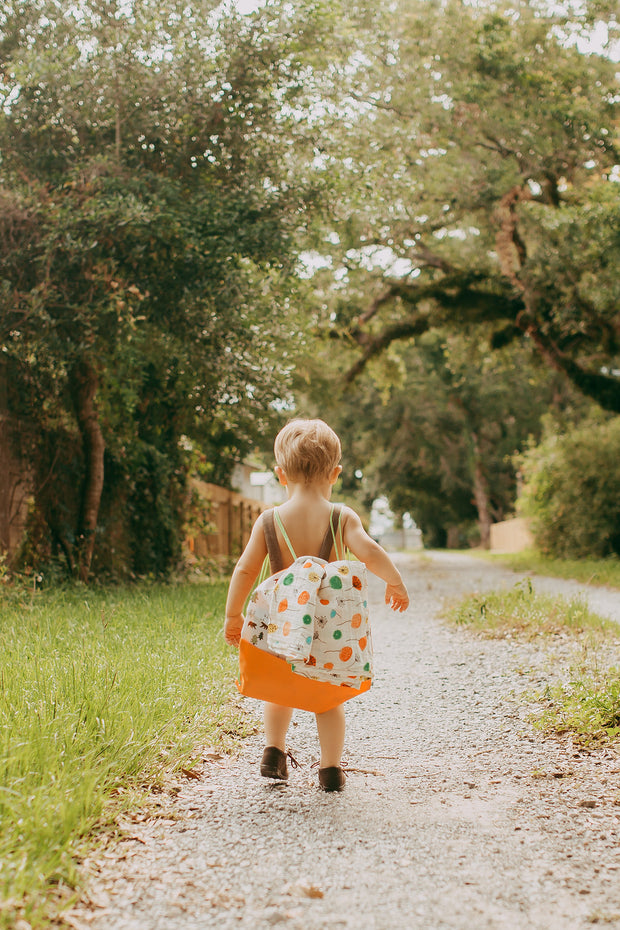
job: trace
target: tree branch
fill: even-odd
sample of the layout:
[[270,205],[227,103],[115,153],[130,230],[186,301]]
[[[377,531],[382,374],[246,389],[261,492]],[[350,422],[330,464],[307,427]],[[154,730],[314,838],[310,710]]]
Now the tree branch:
[[345,383],[349,384],[363,371],[370,359],[384,351],[392,342],[400,339],[409,338],[420,335],[428,330],[432,324],[430,318],[426,315],[421,315],[415,319],[405,321],[386,328],[379,336],[368,336],[363,354],[354,364],[345,375]]
[[496,248],[502,273],[514,286],[523,291],[523,287],[518,276],[526,257],[526,249],[517,227],[518,222],[517,209],[518,204],[531,199],[531,192],[518,184],[505,194],[502,198],[496,212],[499,222],[499,228],[496,235]]
[[603,409],[620,414],[620,377],[605,374],[601,371],[591,371],[587,370],[559,348],[556,343],[537,326],[529,313],[525,311],[517,316],[517,324],[522,331],[532,339],[539,352],[552,367],[566,375],[571,382],[585,395],[595,400]]
[[411,259],[427,266],[436,268],[442,270],[447,274],[451,274],[456,272],[455,266],[442,257],[433,252],[426,246],[420,244],[416,246],[416,251],[411,255]]
[[[431,300],[437,305],[438,313],[421,313],[387,327],[377,334],[370,333],[358,325],[346,334],[363,349],[363,353],[345,375],[345,382],[350,383],[362,372],[369,360],[379,354],[394,341],[410,338],[423,333],[434,326],[444,325],[448,322],[458,325],[496,320],[514,321],[516,316],[524,309],[522,299],[482,291],[463,284],[463,280],[479,279],[480,275],[470,274],[462,277],[460,287],[453,278],[444,278],[442,282],[425,285],[406,285],[401,282],[394,284],[375,301],[384,303],[393,298],[400,297],[409,305],[415,307],[424,300]],[[372,307],[358,318],[358,324],[364,317],[371,318]],[[457,310],[459,314],[457,318],[451,311]]]
[[383,110],[396,115],[403,120],[411,120],[416,118],[417,114],[413,112],[408,112],[394,106],[393,104],[384,102],[384,101],[366,97],[350,89],[349,96],[358,102],[362,103],[380,110]]
[[394,296],[392,287],[390,286],[373,300],[368,309],[359,316],[357,322],[358,325],[367,322],[372,319],[383,305],[391,300]]

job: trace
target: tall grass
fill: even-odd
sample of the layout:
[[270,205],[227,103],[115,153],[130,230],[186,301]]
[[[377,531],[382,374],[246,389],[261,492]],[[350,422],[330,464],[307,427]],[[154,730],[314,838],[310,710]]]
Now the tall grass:
[[198,745],[241,727],[240,712],[229,703],[236,660],[220,635],[226,585],[219,583],[207,585],[165,586],[105,591],[57,590],[27,598],[6,596],[0,610],[0,928],[12,927],[19,912],[35,925],[44,925],[52,887],[74,885],[77,877],[75,854],[84,838],[114,818],[127,795],[123,789],[160,784],[167,770],[189,762]]
[[574,742],[587,746],[617,742],[620,737],[620,667],[606,670],[594,670],[583,678],[574,670],[569,681],[546,687],[545,692],[533,694],[533,699],[543,704],[543,709],[534,719],[535,726],[548,733],[560,736],[570,735]]

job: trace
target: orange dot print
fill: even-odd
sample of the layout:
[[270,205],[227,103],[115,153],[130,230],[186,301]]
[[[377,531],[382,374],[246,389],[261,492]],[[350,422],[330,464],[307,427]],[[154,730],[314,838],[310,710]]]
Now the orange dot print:
[[329,599],[320,599],[321,606],[322,605],[329,605],[330,601]]
[[312,567],[313,562],[307,561],[309,562],[304,563],[304,568],[308,568]]
[[354,588],[360,591],[362,587],[362,583],[359,577],[354,575],[352,579],[352,583]]
[[283,600],[279,602],[278,607],[278,612],[284,612],[288,607],[288,602],[286,598],[283,599]]
[[298,602],[301,606],[305,604],[309,601],[310,597],[310,593],[309,592],[304,590],[300,594],[298,598]]
[[361,613],[357,613],[353,615],[351,621],[351,625],[355,630],[361,626],[362,618]]
[[339,652],[339,657],[342,662],[347,662],[352,656],[353,652],[352,647],[346,646]]
[[359,641],[359,643],[360,649],[364,650],[366,648],[367,644],[367,639],[366,637],[362,637]]
[[291,628],[291,623],[287,620],[282,627],[282,632],[284,636],[288,636],[290,634]]
[[324,664],[324,668],[328,670],[330,670],[334,668],[334,666],[332,662],[328,662]]

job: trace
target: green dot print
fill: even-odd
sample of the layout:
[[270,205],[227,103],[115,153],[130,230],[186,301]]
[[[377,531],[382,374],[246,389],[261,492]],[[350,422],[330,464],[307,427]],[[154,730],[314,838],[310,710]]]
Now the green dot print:
[[341,630],[338,629],[334,631],[333,636],[334,639],[340,639],[342,636],[343,635]]
[[294,577],[293,573],[290,573],[284,578],[282,583],[285,585],[289,585],[293,582],[294,578]]
[[307,614],[303,616],[303,623],[307,625],[308,625],[312,622],[312,618],[311,615]]
[[342,580],[337,576],[335,576],[330,579],[330,586],[335,589],[342,589]]

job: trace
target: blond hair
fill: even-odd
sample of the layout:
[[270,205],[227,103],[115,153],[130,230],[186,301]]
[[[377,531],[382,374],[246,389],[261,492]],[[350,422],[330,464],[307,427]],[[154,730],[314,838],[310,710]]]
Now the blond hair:
[[291,480],[303,480],[308,483],[329,477],[341,458],[341,443],[335,432],[321,419],[295,419],[287,424],[276,436],[274,450],[277,463]]

